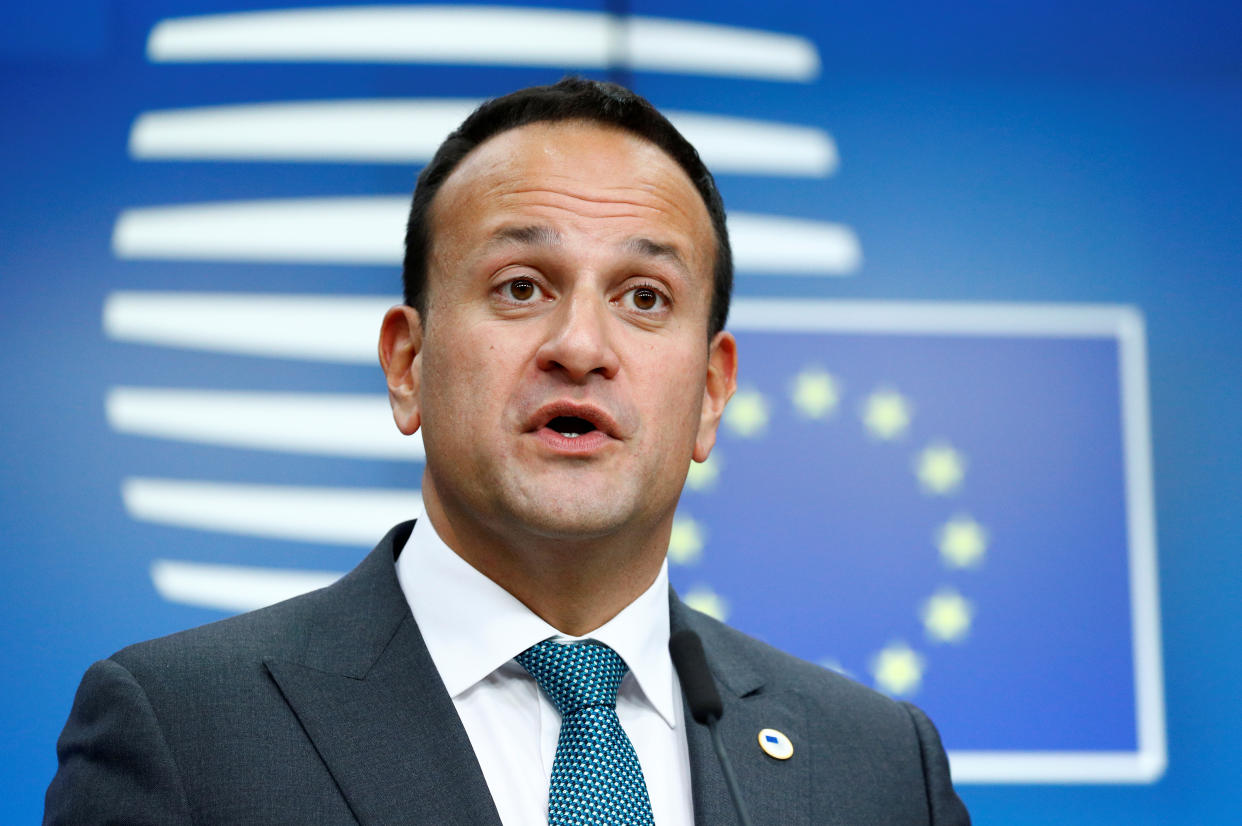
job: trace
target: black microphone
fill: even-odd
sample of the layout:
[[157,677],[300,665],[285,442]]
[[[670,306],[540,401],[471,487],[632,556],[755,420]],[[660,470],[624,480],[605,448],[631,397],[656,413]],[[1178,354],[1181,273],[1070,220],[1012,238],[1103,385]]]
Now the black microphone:
[[669,650],[692,716],[698,723],[708,726],[714,747],[741,826],[752,826],[741,795],[731,764],[724,749],[717,723],[723,714],[723,704],[708,666],[700,637],[693,630],[683,629],[672,633],[669,642]]

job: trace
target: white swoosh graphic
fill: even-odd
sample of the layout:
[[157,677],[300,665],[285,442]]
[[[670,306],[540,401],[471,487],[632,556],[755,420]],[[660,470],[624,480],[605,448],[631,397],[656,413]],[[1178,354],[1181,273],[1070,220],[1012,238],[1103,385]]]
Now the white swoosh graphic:
[[236,612],[253,610],[327,586],[339,579],[343,572],[211,564],[175,560],[157,559],[151,563],[150,574],[156,590],[163,599],[176,603]]
[[[113,252],[120,258],[206,260],[372,265],[400,265],[408,200],[405,196],[369,196],[221,202],[128,209],[119,216],[113,232]],[[728,222],[736,269],[744,275],[783,274],[838,276],[851,274],[861,265],[861,247],[852,229],[838,223],[738,212],[730,212]]]
[[381,320],[387,308],[400,301],[399,297],[232,293],[116,291],[106,298],[103,310],[103,326],[106,336],[116,340],[237,354],[354,364],[377,364],[376,345]]
[[364,459],[420,462],[424,457],[420,433],[406,438],[394,426],[387,397],[379,394],[288,393],[121,387],[109,389],[105,405],[108,422],[117,432],[216,445]]
[[760,30],[654,17],[621,17],[595,12],[496,6],[422,6],[412,5],[287,9],[166,19],[154,26],[147,42],[147,57],[154,62],[254,61],[298,62],[437,63],[595,69],[623,66],[636,70],[809,82],[820,73],[817,47],[804,37]]
[[419,491],[382,488],[338,488],[248,484],[175,479],[129,478],[122,481],[122,498],[128,514],[136,520],[187,528],[305,542],[370,547],[395,524],[414,517],[422,510]]
[[[140,159],[165,159],[424,163],[431,158],[441,141],[482,101],[474,99],[408,99],[283,102],[154,111],[140,114],[130,131],[130,155]],[[689,112],[667,111],[666,115],[697,149],[713,172],[799,177],[824,177],[834,172],[840,162],[835,143],[825,131],[810,127]]]
[[817,276],[844,276],[854,274],[862,264],[861,245],[854,231],[846,225],[814,220],[759,214],[730,212],[728,216],[728,229],[736,271],[745,275],[790,274]]
[[113,233],[113,250],[119,258],[146,258],[338,264],[393,265],[401,261],[408,198],[402,197],[379,197],[369,196],[222,202],[125,210],[119,217]]
[[129,150],[134,158],[224,159],[420,163],[430,159],[439,145],[483,100],[479,99],[418,99],[410,100],[362,100],[266,103],[153,111],[141,114],[130,129]]

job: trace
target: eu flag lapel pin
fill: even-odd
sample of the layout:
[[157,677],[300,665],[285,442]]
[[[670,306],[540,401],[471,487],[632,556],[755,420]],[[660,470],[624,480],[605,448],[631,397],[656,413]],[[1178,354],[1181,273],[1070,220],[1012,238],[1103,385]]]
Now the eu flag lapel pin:
[[778,760],[788,760],[792,755],[794,750],[792,742],[785,734],[775,729],[765,728],[758,733],[758,741],[761,748],[768,756]]

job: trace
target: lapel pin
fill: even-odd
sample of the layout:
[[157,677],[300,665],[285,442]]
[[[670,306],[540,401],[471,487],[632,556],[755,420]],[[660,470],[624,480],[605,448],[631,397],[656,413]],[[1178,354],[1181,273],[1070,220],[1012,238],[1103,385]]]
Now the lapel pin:
[[792,756],[794,748],[789,738],[783,733],[775,729],[765,728],[758,733],[758,741],[761,748],[768,756],[778,760],[787,760]]

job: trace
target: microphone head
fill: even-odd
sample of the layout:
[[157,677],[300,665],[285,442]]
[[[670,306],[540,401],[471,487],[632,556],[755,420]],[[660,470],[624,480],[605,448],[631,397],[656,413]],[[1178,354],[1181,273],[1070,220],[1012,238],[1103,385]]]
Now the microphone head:
[[700,724],[707,724],[722,717],[723,705],[707,663],[701,639],[693,630],[683,629],[671,634],[669,643],[670,654],[693,718]]

